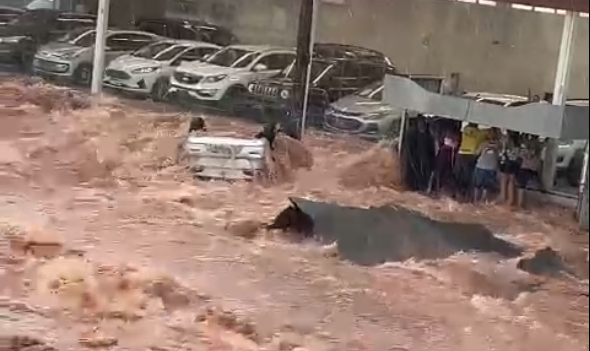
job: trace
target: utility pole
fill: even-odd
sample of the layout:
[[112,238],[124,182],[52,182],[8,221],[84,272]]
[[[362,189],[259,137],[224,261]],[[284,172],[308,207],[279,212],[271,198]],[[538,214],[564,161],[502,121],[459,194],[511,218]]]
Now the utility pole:
[[[297,45],[297,51],[295,67],[295,90],[293,93],[293,104],[292,109],[293,113],[291,118],[295,117],[300,118],[297,114],[304,113],[304,107],[306,99],[308,74],[309,66],[311,59],[312,52],[311,48],[312,32],[314,12],[314,0],[300,0],[301,4],[298,24]],[[303,128],[302,121],[299,121],[299,135]]]
[[102,92],[103,73],[105,64],[106,34],[108,29],[109,15],[110,0],[99,0],[96,33],[96,37],[94,49],[93,66],[91,88],[91,93],[97,95]]

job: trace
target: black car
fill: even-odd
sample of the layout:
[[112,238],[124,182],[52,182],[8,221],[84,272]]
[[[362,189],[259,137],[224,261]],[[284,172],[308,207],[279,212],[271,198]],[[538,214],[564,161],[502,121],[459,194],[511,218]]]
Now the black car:
[[36,51],[39,46],[60,38],[67,34],[71,30],[82,27],[92,27],[96,25],[96,16],[88,14],[65,13],[58,10],[44,9],[26,11],[5,26],[0,27],[0,60],[5,61],[22,64],[29,64]]
[[149,32],[165,37],[182,40],[194,40],[207,42],[222,46],[232,45],[238,43],[237,39],[230,30],[220,26],[197,20],[189,20],[173,18],[157,18],[153,19],[141,19],[134,24],[138,30]]
[[[309,99],[309,113],[321,115],[328,105],[344,96],[354,93],[360,89],[383,79],[386,74],[397,74],[395,67],[385,55],[377,51],[356,46],[336,44],[315,44],[311,67]],[[284,115],[293,109],[293,95],[296,90],[294,81],[295,71],[295,61],[279,75],[270,79],[261,80],[253,83],[248,86],[249,95],[245,105],[261,109],[267,114],[273,114]]]
[[5,26],[16,18],[23,14],[25,11],[24,9],[9,7],[4,7],[0,6],[0,27]]

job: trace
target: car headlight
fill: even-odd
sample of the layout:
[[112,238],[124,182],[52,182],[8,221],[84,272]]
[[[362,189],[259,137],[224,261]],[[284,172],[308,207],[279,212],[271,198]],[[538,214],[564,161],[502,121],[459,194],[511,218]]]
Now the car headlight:
[[80,51],[76,51],[70,52],[60,55],[61,58],[68,59],[75,58],[81,55],[83,51],[84,50],[78,50]]
[[385,117],[390,115],[390,112],[388,111],[384,111],[386,112],[372,113],[365,116],[364,115],[364,119],[371,120],[379,120],[385,118]]
[[13,43],[17,43],[23,39],[27,38],[24,36],[13,36],[11,37],[0,37],[0,43],[9,43],[7,44]]
[[283,99],[288,99],[290,96],[290,92],[287,90],[282,90],[280,93],[280,97]]
[[207,77],[201,82],[205,83],[216,83],[221,81],[227,78],[227,75],[224,74],[220,75]]
[[254,90],[255,85],[254,83],[250,83],[248,86],[248,90],[251,94]]
[[139,68],[132,70],[132,73],[136,73],[141,74],[151,73],[159,69],[157,68],[159,67],[143,67]]

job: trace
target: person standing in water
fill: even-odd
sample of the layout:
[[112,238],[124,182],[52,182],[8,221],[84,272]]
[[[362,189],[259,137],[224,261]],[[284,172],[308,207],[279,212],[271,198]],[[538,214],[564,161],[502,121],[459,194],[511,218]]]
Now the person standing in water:
[[488,136],[488,140],[483,143],[477,150],[478,157],[475,168],[474,175],[474,202],[485,202],[489,200],[489,192],[490,192],[496,189],[498,176],[497,175],[500,151],[500,146],[498,142],[498,137],[499,133],[497,129],[493,127]]
[[441,190],[443,190],[454,196],[456,192],[456,181],[454,173],[455,160],[459,144],[459,135],[449,126],[441,126],[440,134],[442,137],[442,143],[438,149],[434,162],[434,170],[433,170],[429,186],[429,192],[433,195],[438,195]]
[[415,151],[416,153],[416,165],[415,184],[418,191],[424,192],[428,190],[430,178],[434,167],[435,153],[435,141],[427,126],[426,117],[420,116],[417,119],[417,127]]
[[510,206],[514,205],[516,196],[516,176],[520,166],[519,150],[520,142],[520,136],[518,132],[510,131],[510,130],[501,138],[501,149],[499,169],[500,173],[500,193],[499,202]]
[[207,131],[205,120],[201,117],[192,117],[190,121],[187,133],[187,136],[182,138],[177,147],[177,154],[176,163],[178,163],[184,158],[185,144],[188,137],[197,135],[201,132]]
[[459,199],[467,200],[471,198],[473,181],[473,174],[477,160],[477,151],[482,143],[487,139],[487,131],[481,130],[477,124],[473,123],[470,123],[464,127],[461,136],[461,141],[459,151],[455,165],[455,177],[457,181],[457,189],[458,193],[457,195]]

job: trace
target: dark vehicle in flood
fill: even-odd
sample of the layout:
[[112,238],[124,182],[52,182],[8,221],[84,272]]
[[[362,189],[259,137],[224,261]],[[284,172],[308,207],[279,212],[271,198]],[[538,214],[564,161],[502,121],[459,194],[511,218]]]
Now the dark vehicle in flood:
[[[380,52],[356,46],[336,44],[316,44],[311,66],[308,114],[311,118],[310,123],[321,125],[323,121],[323,112],[329,104],[345,96],[353,94],[360,89],[383,79],[386,73],[396,73],[396,69],[388,58]],[[248,87],[248,95],[245,105],[256,110],[262,111],[263,119],[289,116],[293,114],[294,103],[293,94],[298,90],[295,81],[296,62],[295,61],[277,76],[251,83]]]

